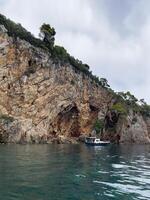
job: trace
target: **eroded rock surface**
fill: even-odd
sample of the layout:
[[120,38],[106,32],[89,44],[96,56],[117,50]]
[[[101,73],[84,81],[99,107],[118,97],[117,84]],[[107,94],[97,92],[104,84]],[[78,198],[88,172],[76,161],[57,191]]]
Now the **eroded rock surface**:
[[[0,102],[1,124],[1,132],[7,142],[19,142],[23,143],[27,142],[38,143],[50,142],[54,140],[65,140],[64,137],[69,139],[68,141],[72,142],[72,138],[77,138],[82,134],[88,134],[91,130],[93,122],[97,117],[99,110],[107,111],[108,105],[112,97],[105,89],[93,83],[91,79],[81,73],[76,71],[71,65],[66,65],[54,64],[49,54],[40,49],[35,48],[28,43],[19,39],[15,40],[9,37],[5,34],[1,33],[0,38]],[[11,117],[11,121],[7,120]]]
[[[93,82],[89,77],[78,71],[68,64],[54,64],[48,53],[43,50],[33,47],[28,43],[19,39],[14,39],[8,36],[6,32],[1,29],[0,36],[0,142],[5,143],[49,143],[53,142],[60,143],[74,143],[78,138],[89,134],[92,130],[94,121],[98,118],[105,117],[105,116],[112,101],[112,96],[109,91]],[[147,143],[149,140],[147,125],[141,116],[137,116],[137,122],[133,124],[129,122],[130,127],[125,127],[129,120],[125,120],[119,124],[121,135],[121,142],[142,142]]]

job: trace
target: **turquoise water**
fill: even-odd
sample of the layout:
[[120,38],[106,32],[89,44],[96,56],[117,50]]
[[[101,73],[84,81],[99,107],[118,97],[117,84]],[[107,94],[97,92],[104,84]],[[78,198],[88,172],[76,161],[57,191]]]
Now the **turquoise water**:
[[127,146],[125,145],[91,148],[84,145],[5,145],[0,145],[0,200],[114,200],[150,200],[150,146]]

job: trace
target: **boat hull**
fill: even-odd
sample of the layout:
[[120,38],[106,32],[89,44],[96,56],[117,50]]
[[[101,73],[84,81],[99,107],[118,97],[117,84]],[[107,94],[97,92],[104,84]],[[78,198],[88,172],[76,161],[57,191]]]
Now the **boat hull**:
[[107,143],[87,143],[85,142],[86,145],[91,146],[106,146],[110,144],[109,142]]

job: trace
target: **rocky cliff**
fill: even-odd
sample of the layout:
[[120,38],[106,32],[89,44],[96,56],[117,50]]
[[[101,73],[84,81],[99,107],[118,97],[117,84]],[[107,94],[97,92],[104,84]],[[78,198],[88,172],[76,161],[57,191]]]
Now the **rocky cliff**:
[[[109,109],[114,102],[114,98],[111,92],[93,81],[90,77],[77,70],[69,64],[54,63],[49,53],[39,48],[37,48],[25,41],[8,36],[6,30],[1,29],[0,34],[0,143],[49,143],[53,142],[62,143],[71,143],[76,141],[82,136],[90,134],[93,129],[93,125],[96,119],[106,118]],[[120,117],[115,123],[115,130],[106,129],[102,136],[105,139],[111,139],[112,141],[116,141],[116,134],[120,134],[120,141],[123,142],[150,143],[150,119],[145,120],[141,115],[137,114],[135,115],[132,111],[125,117]]]

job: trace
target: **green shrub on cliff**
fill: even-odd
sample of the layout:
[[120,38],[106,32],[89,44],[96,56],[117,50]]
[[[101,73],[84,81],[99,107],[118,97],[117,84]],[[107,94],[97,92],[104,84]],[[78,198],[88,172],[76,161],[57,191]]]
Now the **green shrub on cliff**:
[[69,61],[68,60],[69,55],[64,47],[59,46],[55,45],[52,52],[52,56],[54,60],[59,62],[60,60],[64,63]]
[[142,103],[140,107],[140,112],[143,116],[148,117],[150,117],[150,105],[147,104],[144,100],[140,100],[141,104]]
[[104,127],[104,121],[102,120],[97,119],[94,124],[93,128],[96,132],[96,134],[97,134],[101,133]]
[[111,108],[111,110],[117,111],[117,113],[125,115],[127,114],[127,110],[124,104],[120,103],[118,103],[114,104]]
[[138,103],[138,99],[128,91],[129,92],[124,93],[126,92],[118,92],[115,97],[117,100],[117,102],[121,102],[121,104],[123,104],[126,108],[126,109],[128,112],[131,108],[134,112],[135,113],[139,113],[141,109],[140,107],[141,107]]

